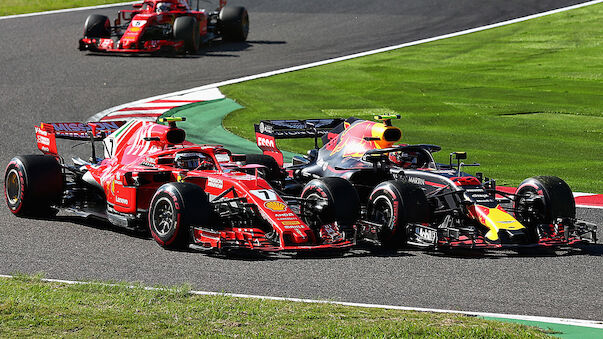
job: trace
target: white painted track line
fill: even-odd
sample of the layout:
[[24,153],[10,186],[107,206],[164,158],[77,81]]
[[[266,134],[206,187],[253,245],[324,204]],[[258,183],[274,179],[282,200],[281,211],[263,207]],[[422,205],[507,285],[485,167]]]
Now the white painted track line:
[[[540,322],[594,328],[603,329],[603,321],[599,321],[575,319],[535,316],[516,315],[510,314],[479,312],[469,312],[453,310],[438,309],[385,305],[332,301],[295,298],[277,297],[243,294],[200,291],[190,291],[190,294],[212,296],[225,296],[237,298],[255,299],[281,301],[305,303],[324,304],[329,304],[353,307],[374,308],[408,311],[459,314],[473,316],[499,318]],[[105,286],[120,286],[115,284],[110,284],[53,279],[44,279],[42,281],[47,282],[69,284],[73,285],[80,284],[95,284]],[[162,288],[148,287],[144,287],[145,290],[162,290]],[[15,277],[8,275],[0,275],[0,278],[5,278],[10,279]],[[136,286],[127,286],[130,288],[136,288]]]
[[140,2],[142,1],[133,1],[131,2],[126,2],[111,4],[93,6],[72,8],[40,12],[22,14],[5,16],[0,16],[0,20],[14,19],[19,18],[38,16],[56,14],[72,12],[89,10],[123,6],[130,5],[134,3]]

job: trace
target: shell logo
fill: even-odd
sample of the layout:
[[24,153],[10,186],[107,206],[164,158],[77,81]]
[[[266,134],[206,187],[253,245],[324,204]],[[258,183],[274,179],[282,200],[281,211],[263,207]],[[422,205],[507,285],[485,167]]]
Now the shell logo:
[[285,211],[287,207],[287,205],[281,202],[277,201],[269,201],[264,203],[264,206],[269,209],[273,211],[278,212]]

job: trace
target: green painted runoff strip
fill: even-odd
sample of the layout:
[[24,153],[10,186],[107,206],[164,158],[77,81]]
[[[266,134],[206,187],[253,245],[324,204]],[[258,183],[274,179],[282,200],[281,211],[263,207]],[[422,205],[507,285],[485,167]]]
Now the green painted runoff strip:
[[487,320],[494,320],[503,322],[518,323],[528,326],[532,326],[547,330],[552,332],[548,334],[561,338],[568,339],[599,338],[603,338],[603,329],[579,326],[543,322],[522,320],[491,317],[480,317]]
[[[225,98],[186,105],[175,108],[163,114],[162,117],[176,116],[181,117],[186,117],[186,121],[177,123],[179,127],[184,129],[187,133],[187,140],[194,143],[205,144],[220,144],[235,153],[260,153],[261,151],[255,143],[238,136],[224,129],[222,123],[223,118],[228,114],[244,107],[240,105],[231,99]],[[285,159],[290,160],[295,153],[287,152],[283,152]]]

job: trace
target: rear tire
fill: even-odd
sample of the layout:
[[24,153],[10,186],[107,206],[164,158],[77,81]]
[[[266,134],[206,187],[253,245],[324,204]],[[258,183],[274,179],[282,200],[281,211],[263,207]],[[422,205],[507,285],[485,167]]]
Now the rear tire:
[[52,206],[58,204],[62,197],[64,181],[61,167],[57,160],[52,156],[46,155],[25,155],[14,157],[9,163],[5,172],[5,198],[10,211],[17,216],[35,217],[50,217],[55,215],[57,211]]
[[[552,176],[536,176],[524,180],[519,186],[514,200],[515,218],[528,229],[529,235],[531,241],[538,241],[537,226],[540,224],[551,224],[558,218],[575,218],[576,213],[575,202],[571,189],[562,179]],[[539,198],[533,203],[528,201],[535,198]]]
[[[327,205],[319,211],[312,214],[311,218],[322,224],[328,224],[336,221],[341,227],[344,230],[351,228],[358,220],[360,208],[360,201],[357,192],[351,183],[343,178],[333,177],[326,177],[324,178],[314,179],[305,186],[301,196],[303,199],[318,200],[326,199]],[[318,222],[311,220],[304,220],[311,225]]]
[[199,23],[194,17],[188,16],[183,16],[175,19],[173,27],[174,39],[184,41],[184,47],[185,51],[191,53],[195,53],[199,50],[201,37],[200,36],[200,28]]
[[109,19],[107,16],[94,14],[87,17],[84,26],[84,36],[91,38],[110,38],[111,34],[111,27]]
[[190,241],[191,226],[196,225],[207,225],[210,217],[210,204],[207,196],[203,189],[195,184],[189,183],[172,182],[162,185],[156,192],[152,199],[148,216],[148,223],[151,234],[159,245],[166,248],[182,248]]
[[229,41],[237,41],[242,42],[247,40],[249,29],[249,19],[247,10],[243,7],[225,7],[220,11],[219,20],[223,39]]
[[377,236],[383,247],[391,249],[395,249],[401,247],[406,241],[406,225],[409,223],[429,223],[431,220],[431,209],[424,192],[419,186],[411,183],[396,181],[386,181],[376,186],[373,190],[369,197],[368,208],[368,217],[369,221],[381,224],[382,228],[378,231]]

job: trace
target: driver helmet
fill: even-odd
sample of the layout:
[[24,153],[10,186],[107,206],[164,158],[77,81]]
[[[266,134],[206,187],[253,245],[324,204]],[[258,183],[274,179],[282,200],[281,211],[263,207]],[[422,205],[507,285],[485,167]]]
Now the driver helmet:
[[171,9],[171,4],[166,2],[160,2],[158,3],[157,4],[155,10],[157,13],[161,13],[170,11]]
[[394,164],[397,166],[404,168],[416,167],[417,159],[416,154],[411,154],[407,152],[403,152],[401,151],[399,152],[393,152],[389,154],[389,160]]
[[208,156],[202,153],[194,152],[185,152],[176,154],[174,161],[176,167],[189,170],[193,170],[199,168],[203,163],[211,162]]

